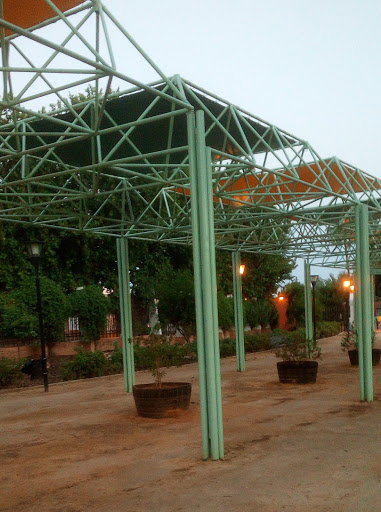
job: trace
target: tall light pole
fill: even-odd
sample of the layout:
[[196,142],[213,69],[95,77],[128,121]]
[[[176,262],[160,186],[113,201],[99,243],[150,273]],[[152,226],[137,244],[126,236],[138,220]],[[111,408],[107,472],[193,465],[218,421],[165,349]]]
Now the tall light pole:
[[44,391],[47,392],[48,390],[48,381],[47,364],[44,333],[43,325],[42,308],[41,291],[40,284],[39,267],[41,260],[42,242],[38,241],[30,241],[26,243],[30,260],[35,268],[35,277],[36,287],[37,303],[39,322],[42,366],[44,383]]
[[311,275],[310,277],[312,288],[312,304],[313,324],[313,342],[315,347],[316,345],[317,340],[316,325],[316,309],[315,290],[316,284],[320,276],[316,275]]
[[346,330],[349,336],[350,326],[350,310],[349,301],[350,291],[352,290],[352,286],[353,286],[350,279],[346,278],[343,282],[343,286],[346,292],[347,292],[345,306],[345,312]]

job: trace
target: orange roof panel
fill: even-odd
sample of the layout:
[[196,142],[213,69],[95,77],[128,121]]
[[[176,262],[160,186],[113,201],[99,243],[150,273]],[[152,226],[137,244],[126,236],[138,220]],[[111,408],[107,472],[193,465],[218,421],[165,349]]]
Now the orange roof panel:
[[[3,0],[4,18],[5,20],[24,29],[29,28],[56,16],[56,14],[52,8],[43,0]],[[85,0],[54,0],[55,5],[63,12],[68,10],[81,4]],[[6,31],[6,35],[10,35],[11,31]]]

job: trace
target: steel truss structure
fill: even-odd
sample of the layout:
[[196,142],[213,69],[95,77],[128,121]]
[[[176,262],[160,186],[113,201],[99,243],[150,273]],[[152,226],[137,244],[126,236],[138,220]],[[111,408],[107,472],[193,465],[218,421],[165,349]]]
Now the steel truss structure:
[[[0,126],[0,220],[40,227],[80,231],[117,238],[121,288],[129,295],[124,266],[128,260],[126,240],[130,238],[178,244],[192,244],[194,253],[198,335],[199,353],[204,457],[223,458],[223,442],[218,353],[218,320],[216,314],[214,248],[234,252],[233,262],[239,261],[239,252],[259,252],[307,258],[310,263],[354,270],[366,281],[367,271],[359,267],[359,252],[376,270],[380,260],[381,181],[335,157],[324,159],[308,143],[193,84],[179,76],[167,77],[142,49],[100,0],[24,0],[25,17],[12,0],[0,0],[2,64],[2,122]],[[134,64],[140,59],[154,77],[148,84],[124,73],[111,44],[116,35]],[[128,302],[123,302],[126,389],[133,385]],[[360,239],[359,226],[369,214],[365,232],[370,231],[367,240]],[[56,42],[56,21],[64,28],[61,43]],[[237,346],[241,369],[244,365],[242,346]],[[238,319],[242,308],[238,307],[235,314]],[[51,104],[49,112],[42,107]],[[241,285],[236,281],[237,295]],[[361,377],[364,389],[366,378]]]

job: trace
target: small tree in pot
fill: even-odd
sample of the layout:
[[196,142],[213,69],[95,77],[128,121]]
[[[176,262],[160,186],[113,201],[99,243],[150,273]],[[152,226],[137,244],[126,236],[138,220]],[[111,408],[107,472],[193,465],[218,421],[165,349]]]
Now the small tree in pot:
[[175,416],[180,412],[189,408],[191,392],[191,383],[177,382],[163,382],[162,378],[165,374],[164,367],[179,366],[183,363],[182,352],[180,345],[172,344],[171,339],[155,334],[151,334],[142,347],[142,341],[138,338],[136,342],[135,352],[137,365],[141,365],[150,368],[152,374],[155,379],[154,383],[133,385],[133,394],[138,414],[145,417],[156,418]]
[[[358,337],[357,332],[353,330],[344,331],[341,341],[342,352],[347,350],[351,365],[354,366],[358,366],[359,362],[358,347]],[[375,339],[375,334],[372,330],[372,365],[377,366],[380,362],[381,350],[373,348]]]
[[315,360],[321,357],[321,349],[315,343],[309,344],[306,340],[304,334],[304,329],[300,332],[296,331],[285,336],[284,343],[275,350],[275,356],[283,360],[277,364],[279,379],[281,383],[296,383],[300,384],[311,383],[315,383],[318,369],[318,362]]

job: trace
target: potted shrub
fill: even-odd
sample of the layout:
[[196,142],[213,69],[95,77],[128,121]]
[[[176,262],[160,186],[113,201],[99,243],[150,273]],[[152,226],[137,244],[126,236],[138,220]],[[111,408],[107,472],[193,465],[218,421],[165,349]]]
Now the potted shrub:
[[[152,374],[155,379],[154,383],[144,384],[138,384],[133,386],[133,394],[138,414],[145,417],[158,418],[175,416],[180,412],[189,408],[191,392],[191,383],[183,382],[163,382],[164,370],[162,369],[173,365],[178,366],[182,364],[182,351],[180,346],[171,344],[171,340],[162,335],[151,334],[145,342],[145,346],[141,347],[141,351],[137,350],[137,354],[143,359],[142,363],[151,370]],[[140,347],[140,340],[137,338],[137,346]]]
[[283,360],[277,363],[277,366],[279,379],[281,383],[296,383],[300,384],[315,383],[318,369],[318,363],[316,360],[321,356],[321,349],[314,345],[308,350],[307,342],[304,336],[290,333],[284,340],[284,344],[276,348],[275,355]]
[[[358,366],[359,362],[358,349],[358,342],[357,335],[356,331],[349,330],[349,331],[344,332],[341,342],[342,351],[347,350],[351,365],[354,366]],[[373,330],[372,335],[372,365],[375,366],[379,365],[380,361],[381,350],[373,348],[374,343],[375,339],[375,334]]]

